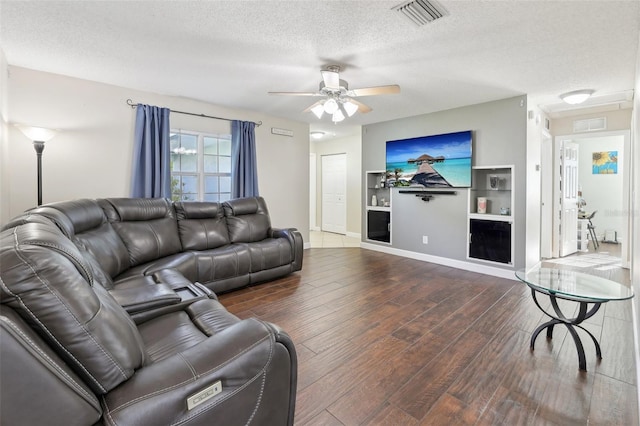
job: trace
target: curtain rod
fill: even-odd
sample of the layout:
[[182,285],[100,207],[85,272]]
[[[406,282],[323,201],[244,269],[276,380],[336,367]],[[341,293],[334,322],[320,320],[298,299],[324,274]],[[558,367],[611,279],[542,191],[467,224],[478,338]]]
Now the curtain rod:
[[[206,118],[215,119],[229,121],[234,121],[234,120],[226,118],[207,115],[203,114],[199,114],[188,112],[174,110],[170,110],[171,112],[176,113]],[[126,103],[133,108],[137,107],[138,105],[139,104],[133,102],[131,99],[127,99]],[[262,125],[262,121],[258,121],[260,122],[255,122],[253,123],[257,126],[261,126]]]

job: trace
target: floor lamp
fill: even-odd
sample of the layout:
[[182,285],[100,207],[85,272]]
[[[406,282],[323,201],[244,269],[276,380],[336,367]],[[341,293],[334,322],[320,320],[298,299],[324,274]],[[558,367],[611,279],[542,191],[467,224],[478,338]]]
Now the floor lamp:
[[49,140],[55,136],[56,131],[49,129],[37,127],[19,125],[18,127],[29,139],[33,141],[34,148],[37,156],[37,197],[38,199],[37,204],[39,207],[42,203],[42,154],[45,142]]

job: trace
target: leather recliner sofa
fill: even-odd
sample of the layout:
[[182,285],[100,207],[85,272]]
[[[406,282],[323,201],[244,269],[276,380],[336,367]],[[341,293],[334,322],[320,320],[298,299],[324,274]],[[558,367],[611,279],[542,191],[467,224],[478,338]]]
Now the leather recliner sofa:
[[296,350],[287,334],[274,325],[255,319],[238,320],[218,302],[214,291],[225,291],[288,274],[302,267],[302,239],[298,231],[272,229],[264,200],[258,197],[219,203],[173,203],[164,199],[115,199],[67,201],[37,208],[11,220],[0,234],[0,424],[90,425],[94,424],[137,425],[263,424],[268,425],[293,424],[297,376]]

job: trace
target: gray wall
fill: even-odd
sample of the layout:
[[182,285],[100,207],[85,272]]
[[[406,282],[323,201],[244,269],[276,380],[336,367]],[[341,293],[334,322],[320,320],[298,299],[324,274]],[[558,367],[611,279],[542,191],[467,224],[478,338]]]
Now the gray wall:
[[[369,125],[363,127],[362,156],[362,170],[381,170],[385,168],[385,157],[386,141],[467,130],[473,130],[473,166],[514,165],[513,179],[515,250],[514,269],[524,268],[525,250],[525,212],[526,190],[525,185],[527,102],[526,95],[512,98]],[[399,194],[397,189],[393,189],[392,202],[392,248],[475,263],[485,263],[467,259],[467,231],[468,189],[457,189],[457,195],[443,195],[435,197],[428,203],[413,195]],[[366,211],[363,210],[363,241],[366,235]],[[422,244],[422,235],[427,235],[430,241],[427,245]]]

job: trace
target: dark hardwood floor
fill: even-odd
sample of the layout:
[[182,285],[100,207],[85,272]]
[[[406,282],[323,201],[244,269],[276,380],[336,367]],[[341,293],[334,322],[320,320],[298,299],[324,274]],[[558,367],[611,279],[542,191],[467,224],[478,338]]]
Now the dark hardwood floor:
[[546,319],[533,302],[528,288],[518,281],[498,278],[358,248],[306,249],[303,270],[282,279],[220,296],[221,303],[240,318],[257,317],[277,324],[289,333],[295,343],[299,360],[296,425],[618,425],[638,425],[638,414],[630,301],[603,304],[601,310],[584,324],[601,342],[603,359],[598,363],[593,345],[585,333],[583,337],[588,372],[579,371],[575,345],[564,327],[556,327],[552,341],[540,336],[533,352],[528,348],[531,331]]

